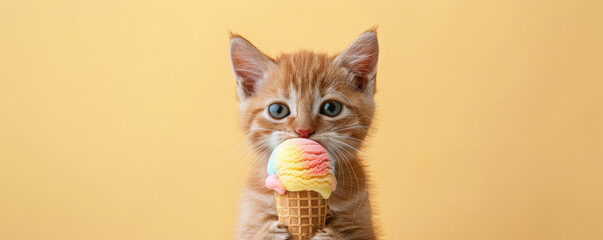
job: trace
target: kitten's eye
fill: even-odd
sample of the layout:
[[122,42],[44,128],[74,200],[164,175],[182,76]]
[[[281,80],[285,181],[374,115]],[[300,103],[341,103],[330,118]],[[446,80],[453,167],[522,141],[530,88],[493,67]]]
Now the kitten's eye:
[[288,116],[290,113],[289,109],[285,104],[281,103],[273,103],[268,107],[268,111],[271,116],[276,119],[282,119]]
[[334,100],[328,100],[324,102],[320,109],[320,113],[326,115],[330,117],[334,117],[338,115],[342,110],[342,104]]

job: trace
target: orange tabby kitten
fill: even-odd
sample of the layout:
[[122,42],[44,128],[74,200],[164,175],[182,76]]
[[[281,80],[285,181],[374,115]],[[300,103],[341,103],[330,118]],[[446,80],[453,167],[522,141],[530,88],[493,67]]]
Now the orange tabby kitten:
[[373,226],[366,173],[363,164],[358,157],[358,150],[366,137],[374,115],[374,102],[376,69],[378,58],[378,43],[375,30],[369,30],[361,35],[341,53],[335,56],[305,51],[282,55],[274,59],[267,56],[254,47],[250,42],[238,35],[231,35],[230,50],[231,60],[237,85],[237,91],[240,102],[239,108],[242,125],[258,156],[253,167],[242,196],[241,212],[236,239],[288,239],[289,235],[286,229],[277,222],[273,191],[266,188],[264,182],[267,176],[266,167],[269,155],[277,145],[287,139],[301,137],[313,139],[327,148],[334,160],[338,185],[329,200],[329,211],[325,228],[316,233],[312,239],[376,239],[376,234]]

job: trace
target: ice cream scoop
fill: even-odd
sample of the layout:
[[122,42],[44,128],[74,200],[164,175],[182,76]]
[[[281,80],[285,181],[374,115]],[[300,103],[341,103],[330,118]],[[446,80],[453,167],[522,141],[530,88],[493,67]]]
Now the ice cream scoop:
[[268,176],[266,180],[266,186],[275,191],[275,202],[278,221],[287,227],[292,240],[309,240],[318,229],[325,227],[328,208],[328,199],[336,186],[336,180],[334,176],[334,162],[325,148],[315,141],[305,138],[297,138],[287,140],[278,145],[270,156],[267,168]]
[[283,195],[287,191],[314,191],[319,193],[324,199],[328,199],[336,186],[336,180],[334,176],[334,162],[324,147],[318,143],[310,139],[304,138],[296,138],[286,140],[276,147],[270,157],[267,169],[268,175],[265,186]]

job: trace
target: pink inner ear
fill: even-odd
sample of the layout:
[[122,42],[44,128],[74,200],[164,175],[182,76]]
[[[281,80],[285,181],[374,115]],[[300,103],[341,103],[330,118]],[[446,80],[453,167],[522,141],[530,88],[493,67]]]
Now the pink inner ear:
[[251,95],[256,91],[255,87],[257,80],[262,77],[259,72],[250,71],[253,66],[247,67],[242,66],[248,66],[249,63],[243,61],[238,59],[237,60],[233,59],[233,65],[235,69],[235,74],[240,78],[239,82],[240,86],[238,87],[242,87],[247,97]]
[[357,73],[361,75],[366,75],[372,73],[375,69],[377,61],[378,55],[378,49],[374,46],[369,45],[365,46],[360,46],[361,49],[358,49],[358,51],[353,57],[355,58],[350,61],[350,67],[353,71],[353,72]]
[[353,43],[340,54],[337,58],[349,71],[355,74],[354,85],[360,90],[365,90],[376,73],[376,69],[378,58],[379,49],[376,34],[373,32],[366,32],[358,37]]
[[232,56],[232,62],[235,74],[240,78],[239,83],[243,89],[246,95],[249,96],[256,91],[255,87],[258,80],[262,78],[263,70],[261,64],[258,64],[258,62],[253,60],[252,57],[238,51],[233,51]]
[[354,77],[354,84],[358,89],[362,91],[365,90],[367,79],[367,78],[362,75],[358,75]]
[[356,75],[353,80],[354,85],[360,90],[363,91],[365,90],[368,84],[369,78],[374,77],[369,75],[374,73],[376,66],[377,56],[372,56],[367,54],[367,55],[361,57],[350,63],[348,67],[352,73],[353,72]]
[[251,96],[257,89],[259,81],[261,81],[265,73],[269,67],[273,63],[271,59],[262,53],[249,42],[241,37],[236,37],[232,39],[230,48],[231,52],[231,59],[233,70],[237,79],[240,92],[246,97]]

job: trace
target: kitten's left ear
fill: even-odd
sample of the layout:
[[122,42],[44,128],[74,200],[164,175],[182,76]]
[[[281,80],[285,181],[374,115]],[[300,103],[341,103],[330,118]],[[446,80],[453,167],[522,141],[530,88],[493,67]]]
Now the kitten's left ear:
[[356,38],[356,40],[335,58],[335,63],[339,64],[348,69],[351,73],[355,74],[354,82],[353,83],[359,90],[372,96],[376,92],[375,85],[379,48],[376,33],[374,30],[369,30]]

